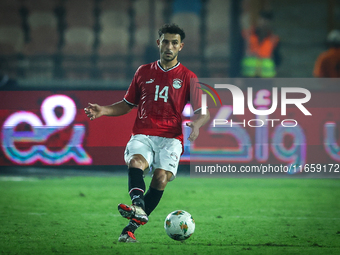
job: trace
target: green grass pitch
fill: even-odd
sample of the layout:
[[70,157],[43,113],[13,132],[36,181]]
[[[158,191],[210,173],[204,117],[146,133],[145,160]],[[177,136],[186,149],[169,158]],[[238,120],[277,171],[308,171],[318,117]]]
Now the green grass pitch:
[[[40,179],[36,178],[18,178],[0,177],[0,254],[156,254],[271,254],[340,254],[340,179],[264,178],[231,178],[215,179],[193,178],[180,176],[168,185],[159,205],[150,217],[149,223],[139,228],[135,234],[140,243],[118,243],[117,239],[123,227],[127,224],[127,220],[121,217],[117,210],[118,203],[129,203],[129,197],[127,193],[127,178],[120,176],[114,177],[73,177]],[[181,208],[191,213],[196,222],[196,230],[192,237],[183,242],[174,241],[166,235],[163,225],[166,214]],[[145,179],[147,186],[151,179],[147,176]]]

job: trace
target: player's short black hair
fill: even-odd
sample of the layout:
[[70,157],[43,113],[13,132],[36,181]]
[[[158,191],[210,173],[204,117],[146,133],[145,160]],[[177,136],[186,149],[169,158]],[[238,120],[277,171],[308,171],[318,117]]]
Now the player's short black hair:
[[181,38],[181,41],[183,41],[185,37],[185,33],[183,29],[181,28],[176,24],[172,23],[173,24],[164,24],[158,31],[159,37],[163,36],[161,35],[166,33],[175,34],[179,34]]

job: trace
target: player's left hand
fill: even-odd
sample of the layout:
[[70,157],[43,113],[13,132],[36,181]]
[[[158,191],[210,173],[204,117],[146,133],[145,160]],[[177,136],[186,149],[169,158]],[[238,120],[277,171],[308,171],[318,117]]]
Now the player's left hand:
[[199,133],[199,127],[194,124],[196,123],[192,122],[187,122],[186,125],[192,129],[191,133],[188,138],[188,140],[192,142],[198,137]]

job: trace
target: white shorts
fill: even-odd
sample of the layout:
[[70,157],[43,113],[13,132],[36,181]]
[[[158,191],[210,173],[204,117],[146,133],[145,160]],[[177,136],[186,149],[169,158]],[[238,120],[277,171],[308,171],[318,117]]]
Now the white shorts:
[[166,138],[162,137],[137,134],[138,135],[133,135],[127,144],[124,155],[125,162],[128,163],[132,156],[138,154],[142,155],[148,163],[151,170],[153,171],[156,169],[162,169],[168,171],[170,171],[173,175],[169,181],[173,180],[176,176],[181,153],[182,153],[182,146],[181,142],[177,139],[173,138]]

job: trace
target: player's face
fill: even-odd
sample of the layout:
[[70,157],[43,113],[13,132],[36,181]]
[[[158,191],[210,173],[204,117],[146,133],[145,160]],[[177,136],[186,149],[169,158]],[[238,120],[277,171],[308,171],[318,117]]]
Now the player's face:
[[178,52],[182,50],[184,43],[181,42],[181,39],[179,34],[172,34],[166,33],[161,36],[157,41],[158,46],[160,51],[160,56],[162,60],[166,62],[170,62],[174,60],[177,60]]

